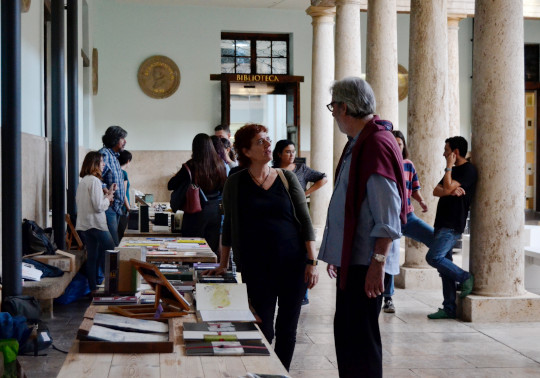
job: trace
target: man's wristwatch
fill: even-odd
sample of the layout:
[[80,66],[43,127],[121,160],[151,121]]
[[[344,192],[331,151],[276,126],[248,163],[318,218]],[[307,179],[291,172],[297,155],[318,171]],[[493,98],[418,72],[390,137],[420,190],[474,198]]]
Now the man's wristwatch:
[[306,264],[309,265],[317,266],[318,264],[318,260],[306,259]]
[[448,172],[452,172],[452,168],[445,168],[445,170],[443,171]]
[[381,254],[373,254],[372,258],[376,261],[380,263],[384,263],[386,260],[386,256]]

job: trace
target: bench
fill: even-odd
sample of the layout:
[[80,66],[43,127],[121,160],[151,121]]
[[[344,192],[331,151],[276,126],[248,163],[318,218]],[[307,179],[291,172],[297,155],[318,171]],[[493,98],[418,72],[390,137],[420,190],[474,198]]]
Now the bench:
[[43,278],[39,281],[26,281],[23,283],[22,294],[27,295],[34,296],[40,303],[43,315],[53,317],[53,300],[62,295],[67,287],[81,267],[85,259],[85,251],[73,250],[68,252],[75,255],[75,266],[73,270],[69,272],[65,272],[61,277],[47,277]]

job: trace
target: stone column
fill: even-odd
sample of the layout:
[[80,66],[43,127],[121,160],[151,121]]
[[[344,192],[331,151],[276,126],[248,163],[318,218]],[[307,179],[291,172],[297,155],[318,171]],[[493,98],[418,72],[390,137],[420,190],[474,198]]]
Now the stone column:
[[464,15],[448,15],[448,81],[449,103],[449,136],[454,136],[461,135],[460,128],[460,103],[459,98],[460,94],[459,83],[459,40],[458,36],[459,26],[459,21],[467,16]]
[[[361,59],[360,12],[360,0],[336,0],[336,7],[335,48],[335,79],[339,80],[349,76],[361,76]],[[334,127],[334,143],[333,164],[334,170],[338,163],[344,147],[347,141],[345,134],[341,133],[336,125]]]
[[[434,197],[431,193],[442,177],[445,166],[445,160],[443,156],[444,142],[448,134],[448,95],[447,86],[448,72],[446,0],[411,0],[410,28],[409,67],[408,133],[407,142],[409,149],[410,159],[414,162],[423,191],[424,197],[429,208],[427,214],[416,210],[416,215],[420,217],[427,223],[433,225],[435,217],[438,198]],[[396,286],[408,288],[434,288],[441,287],[441,281],[436,270],[430,267],[425,260],[427,249],[424,245],[407,238],[405,261],[400,275],[396,276]]]
[[523,2],[519,0],[510,2],[503,0],[476,0],[473,57],[472,130],[473,138],[472,142],[473,162],[480,173],[472,206],[471,223],[471,243],[470,270],[475,276],[473,294],[462,301],[462,319],[470,321],[540,321],[540,296],[526,293],[524,287],[524,255],[522,238],[524,218],[523,212],[524,194],[524,75]]
[[[312,194],[310,206],[312,221],[315,228],[319,230],[324,227],[328,207],[333,187],[332,182],[333,178],[332,149],[328,146],[332,146],[333,136],[333,117],[326,107],[331,101],[330,87],[334,77],[334,27],[335,7],[323,7],[311,6],[306,11],[313,19],[312,73],[311,102],[311,168],[326,173],[329,180],[327,184]],[[322,237],[322,232],[317,235]]]
[[389,120],[394,124],[394,128],[398,130],[399,114],[398,102],[397,41],[397,23],[396,0],[368,0],[367,28],[366,65],[366,79],[370,84],[374,91],[377,104],[376,112],[383,119]]

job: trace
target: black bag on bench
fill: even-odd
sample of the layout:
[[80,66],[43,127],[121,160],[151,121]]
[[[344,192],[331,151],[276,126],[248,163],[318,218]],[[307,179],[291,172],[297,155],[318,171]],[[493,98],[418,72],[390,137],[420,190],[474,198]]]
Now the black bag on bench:
[[54,255],[57,248],[55,246],[51,241],[43,229],[35,222],[31,220],[24,219],[22,227],[23,256],[29,254],[41,252],[46,255]]

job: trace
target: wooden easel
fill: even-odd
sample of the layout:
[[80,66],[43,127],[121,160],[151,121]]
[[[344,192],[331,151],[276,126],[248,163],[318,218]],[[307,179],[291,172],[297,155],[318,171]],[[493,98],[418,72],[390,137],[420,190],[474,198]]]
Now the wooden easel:
[[69,214],[65,214],[65,220],[67,224],[68,228],[66,232],[66,241],[67,251],[71,250],[71,246],[74,238],[77,244],[77,248],[74,249],[78,250],[82,250],[84,249],[84,245],[71,221],[70,216]]
[[[154,304],[147,304],[120,306],[109,306],[109,309],[123,316],[140,319],[157,320],[165,320],[169,318],[182,316],[186,315],[190,309],[190,304],[171,284],[155,265],[134,259],[130,259],[131,263],[155,292],[155,300]],[[160,304],[162,308],[162,312],[156,317]]]

